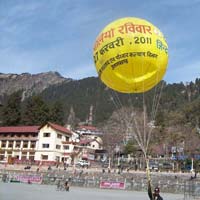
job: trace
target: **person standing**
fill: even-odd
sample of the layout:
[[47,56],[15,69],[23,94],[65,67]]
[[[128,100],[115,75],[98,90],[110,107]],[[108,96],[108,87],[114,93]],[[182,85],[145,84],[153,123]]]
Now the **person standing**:
[[67,180],[64,185],[66,191],[69,191],[69,184]]
[[148,182],[148,195],[150,199],[151,200],[163,200],[163,199],[160,195],[160,191],[159,187],[157,187],[154,189],[154,193],[152,193],[152,190],[150,182]]

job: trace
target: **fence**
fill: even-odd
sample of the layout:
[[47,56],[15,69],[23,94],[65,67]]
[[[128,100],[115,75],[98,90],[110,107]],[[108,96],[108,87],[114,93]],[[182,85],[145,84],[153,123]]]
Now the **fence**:
[[[94,173],[84,172],[81,170],[75,174],[71,172],[65,171],[52,171],[50,172],[41,173],[25,172],[18,172],[0,171],[0,181],[21,180],[25,181],[30,179],[31,180],[37,181],[43,184],[56,185],[59,180],[66,181],[64,180],[69,180],[71,186],[85,187],[96,188],[100,188],[102,182],[108,182],[112,185],[121,184],[125,184],[123,189],[127,190],[138,191],[147,191],[147,183],[146,174],[136,173],[116,174],[118,173]],[[190,175],[182,174],[174,176],[173,174],[162,174],[156,173],[152,175],[152,183],[154,187],[158,185],[161,189],[161,192],[176,193],[183,194],[185,200],[200,200],[200,179],[190,179],[189,176]],[[41,177],[41,182],[37,180]]]
[[185,181],[184,188],[184,200],[200,200],[200,180],[192,179],[194,180]]

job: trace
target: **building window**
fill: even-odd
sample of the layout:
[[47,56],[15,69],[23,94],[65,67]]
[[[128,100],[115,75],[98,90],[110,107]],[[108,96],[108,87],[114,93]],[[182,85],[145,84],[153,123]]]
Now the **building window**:
[[35,142],[31,142],[31,148],[35,148],[36,144]]
[[23,144],[23,148],[28,148],[28,142],[24,142]]
[[48,160],[48,155],[41,155],[43,161],[44,160]]
[[8,148],[12,148],[13,146],[13,142],[10,141],[8,147]]
[[6,147],[6,142],[2,142],[1,147],[4,148]]
[[69,137],[65,136],[65,141],[69,141]]
[[45,132],[44,134],[43,132],[43,137],[50,137],[50,133],[49,132]]
[[44,143],[43,145],[42,143],[42,148],[49,148],[49,144]]
[[57,134],[57,138],[62,139],[62,135],[61,134]]
[[56,149],[61,149],[61,145],[56,145]]
[[65,150],[69,150],[69,145],[64,145],[63,148]]
[[15,146],[16,148],[20,148],[21,142],[17,141]]
[[60,157],[58,156],[56,156],[56,161],[60,161]]

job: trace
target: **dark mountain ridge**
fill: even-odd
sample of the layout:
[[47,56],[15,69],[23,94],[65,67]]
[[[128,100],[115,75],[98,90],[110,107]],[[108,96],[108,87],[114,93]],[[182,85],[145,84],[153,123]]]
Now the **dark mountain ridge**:
[[[62,77],[58,72],[47,72],[33,75],[26,73],[20,75],[14,74],[0,74],[0,97],[3,103],[10,94],[17,91],[22,91],[22,100],[33,95],[40,95],[47,103],[52,104],[58,100],[63,106],[66,121],[72,107],[76,116],[81,121],[86,121],[89,117],[89,112],[92,106],[93,119],[93,123],[97,124],[106,120],[110,117],[114,110],[120,109],[123,106],[131,106],[137,108],[142,108],[144,94],[122,94],[109,89],[100,81],[98,77],[90,77],[79,80],[74,80]],[[162,94],[159,103],[159,110],[168,112],[181,110],[187,105],[195,101],[200,101],[200,79],[196,78],[195,82],[191,82],[187,84],[180,83],[168,84],[162,81],[163,87]],[[155,93],[155,88],[145,93],[145,103],[149,113],[151,112],[153,101],[158,93]]]
[[[73,81],[66,83],[66,82],[59,85],[53,85],[46,89],[41,93],[42,97],[48,102],[53,102],[59,99],[63,103],[65,110],[66,114],[68,114],[71,107],[73,107],[77,117],[82,120],[86,119],[89,113],[90,107],[93,106],[93,119],[95,123],[98,123],[108,119],[114,110],[119,109],[124,106],[129,106],[137,108],[142,108],[143,104],[143,94],[125,94],[119,93],[107,88],[98,78],[94,77],[90,77],[81,80]],[[162,90],[162,94],[160,98],[159,105],[159,110],[166,110],[167,112],[183,109],[186,105],[191,103],[196,100],[200,100],[200,79],[196,79],[195,83],[191,82],[186,85],[182,83],[168,84],[164,82],[162,83],[164,86]],[[159,84],[156,93],[155,88],[145,93],[145,103],[150,113],[151,111],[153,103],[156,96],[160,92],[161,92]]]

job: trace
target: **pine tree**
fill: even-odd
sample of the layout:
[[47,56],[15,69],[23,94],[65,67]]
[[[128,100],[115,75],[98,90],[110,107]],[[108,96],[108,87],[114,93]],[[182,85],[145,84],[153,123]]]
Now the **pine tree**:
[[50,112],[50,121],[57,124],[64,125],[64,114],[63,107],[62,103],[61,103],[58,101],[56,101],[52,106]]
[[42,125],[49,121],[50,118],[49,113],[49,108],[48,106],[43,100],[40,96],[34,96],[29,99],[28,100],[25,106],[25,109],[23,114],[23,118],[22,120],[24,124],[29,125]]
[[21,92],[16,92],[9,96],[9,97],[6,104],[3,107],[2,116],[3,114],[2,120],[2,124],[5,126],[15,126],[20,124],[21,118],[21,114],[20,110],[21,104]]

